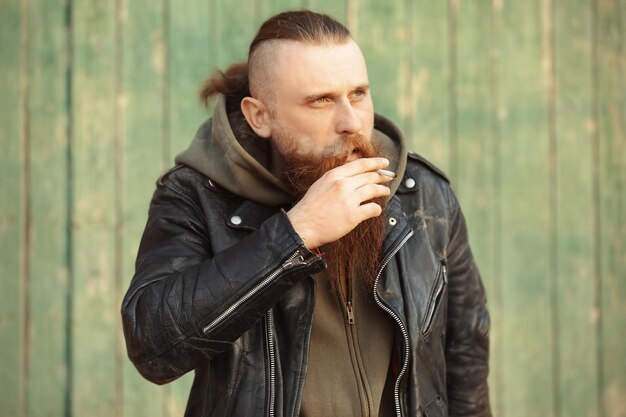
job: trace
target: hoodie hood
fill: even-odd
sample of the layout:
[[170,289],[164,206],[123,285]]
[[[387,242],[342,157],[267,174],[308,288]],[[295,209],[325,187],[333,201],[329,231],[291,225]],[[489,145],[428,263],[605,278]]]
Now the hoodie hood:
[[[282,173],[282,159],[270,140],[256,136],[241,113],[238,103],[228,103],[224,96],[219,96],[213,116],[200,126],[189,147],[175,158],[175,163],[186,165],[205,175],[233,194],[272,207],[282,207],[291,205],[293,198]],[[376,114],[373,139],[381,148],[382,155],[390,160],[389,169],[396,173],[397,177],[389,183],[393,195],[398,188],[406,166],[407,151],[405,142],[398,128],[390,120]]]

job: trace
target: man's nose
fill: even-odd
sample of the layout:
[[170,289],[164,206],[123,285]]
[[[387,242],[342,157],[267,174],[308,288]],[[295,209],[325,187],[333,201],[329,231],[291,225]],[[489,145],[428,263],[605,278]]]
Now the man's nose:
[[338,107],[336,118],[336,129],[337,133],[344,134],[351,134],[360,132],[362,126],[361,121],[356,112],[352,104],[349,100],[344,101]]

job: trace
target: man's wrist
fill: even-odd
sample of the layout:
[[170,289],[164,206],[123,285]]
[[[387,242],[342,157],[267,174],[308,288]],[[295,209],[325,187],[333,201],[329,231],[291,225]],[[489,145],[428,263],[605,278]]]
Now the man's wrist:
[[300,216],[293,210],[286,212],[287,217],[291,223],[292,227],[302,240],[305,247],[309,250],[311,250],[320,246],[313,243],[316,242],[309,231],[309,229],[306,225],[306,221],[300,220]]

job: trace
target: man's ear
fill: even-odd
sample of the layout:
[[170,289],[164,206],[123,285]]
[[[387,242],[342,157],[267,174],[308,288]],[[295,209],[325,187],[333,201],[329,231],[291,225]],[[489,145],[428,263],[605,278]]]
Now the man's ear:
[[241,102],[241,109],[249,125],[257,135],[263,138],[268,138],[271,136],[271,132],[269,110],[264,103],[252,97],[244,97]]

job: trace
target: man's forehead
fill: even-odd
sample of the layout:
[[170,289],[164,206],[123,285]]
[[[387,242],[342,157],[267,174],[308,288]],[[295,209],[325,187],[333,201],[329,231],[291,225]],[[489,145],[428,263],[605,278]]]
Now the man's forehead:
[[[344,43],[339,43],[316,45],[293,41],[280,41],[274,51],[274,63],[272,71],[281,83],[296,82],[300,86],[310,90],[326,89],[336,87],[343,87],[347,84],[363,85],[368,83],[366,64],[358,45],[350,39]],[[309,94],[313,94],[318,91],[310,91]]]

